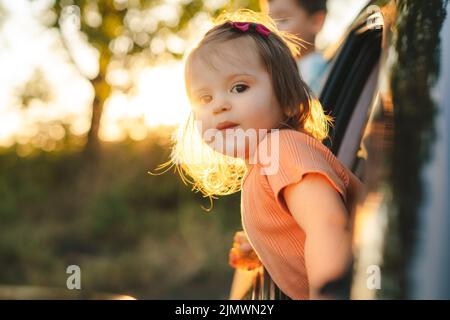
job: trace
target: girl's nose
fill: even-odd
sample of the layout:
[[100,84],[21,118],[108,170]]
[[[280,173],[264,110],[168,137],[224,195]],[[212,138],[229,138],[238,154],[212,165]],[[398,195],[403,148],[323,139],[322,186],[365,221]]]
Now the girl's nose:
[[219,114],[223,112],[227,111],[231,109],[231,105],[227,102],[222,102],[217,104],[216,104],[213,109],[213,113],[214,115]]

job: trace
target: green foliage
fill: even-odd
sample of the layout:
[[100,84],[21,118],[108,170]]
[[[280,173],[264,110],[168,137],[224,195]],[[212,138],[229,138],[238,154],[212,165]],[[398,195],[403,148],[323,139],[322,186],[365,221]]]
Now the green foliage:
[[130,142],[102,145],[99,164],[84,163],[79,153],[42,153],[26,158],[19,158],[12,149],[0,156],[0,252],[0,284],[41,286],[65,288],[67,266],[73,264],[81,266],[83,292],[106,292],[131,295],[140,298],[226,298],[231,284],[232,270],[227,263],[228,251],[232,244],[233,233],[240,228],[239,194],[215,201],[212,212],[206,212],[199,207],[209,205],[208,201],[193,193],[171,171],[159,176],[149,176],[146,171],[153,170],[169,156],[168,135],[154,134],[152,139],[138,143]]
[[[232,234],[240,228],[239,194],[215,201],[213,211],[207,214],[200,206],[209,207],[209,201],[192,192],[171,172],[157,177],[146,174],[168,159],[169,153],[168,133],[155,131],[150,140],[137,143],[131,141],[115,144],[89,143],[96,140],[104,103],[112,90],[106,80],[107,68],[113,58],[122,60],[124,67],[132,56],[142,55],[151,63],[158,63],[158,55],[179,60],[183,54],[166,50],[160,54],[149,50],[149,43],[153,38],[169,32],[183,38],[190,20],[203,11],[214,16],[224,9],[231,10],[244,7],[258,10],[258,0],[232,0],[225,7],[207,11],[203,1],[195,0],[182,2],[177,24],[171,24],[159,14],[157,26],[146,31],[149,41],[139,42],[139,31],[130,27],[125,18],[131,12],[143,14],[165,1],[128,1],[126,6],[115,5],[113,0],[94,1],[82,0],[56,0],[52,8],[55,16],[53,27],[59,28],[59,20],[65,7],[75,4],[80,12],[80,28],[89,43],[99,51],[99,74],[91,80],[95,91],[91,129],[86,142],[74,137],[65,126],[65,137],[52,152],[44,152],[27,145],[16,145],[0,152],[0,284],[25,285],[65,288],[67,265],[77,264],[81,267],[83,292],[108,292],[133,295],[139,298],[226,298],[230,287],[233,270],[228,266],[228,251],[232,243]],[[33,99],[45,101],[52,95],[34,82],[20,89],[18,93],[24,107]],[[120,35],[132,39],[132,44],[122,55],[111,51],[111,43]],[[92,162],[79,151],[88,144],[98,152],[98,158]],[[43,76],[37,72],[34,77],[39,80]]]

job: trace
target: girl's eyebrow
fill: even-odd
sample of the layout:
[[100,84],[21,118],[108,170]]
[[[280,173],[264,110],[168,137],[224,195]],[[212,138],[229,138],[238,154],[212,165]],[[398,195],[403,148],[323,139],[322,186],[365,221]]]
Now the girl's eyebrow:
[[226,81],[229,81],[235,78],[240,76],[244,76],[253,77],[251,74],[245,73],[238,73],[236,74],[231,74],[227,77]]

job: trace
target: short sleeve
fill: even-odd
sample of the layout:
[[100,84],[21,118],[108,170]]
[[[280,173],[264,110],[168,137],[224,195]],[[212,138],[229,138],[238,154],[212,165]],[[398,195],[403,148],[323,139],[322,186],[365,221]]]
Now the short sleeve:
[[[266,149],[270,151],[271,166],[271,170],[266,170],[267,166],[261,169],[267,180],[278,204],[284,211],[289,212],[281,191],[288,186],[300,182],[307,173],[315,173],[323,175],[329,183],[341,196],[345,204],[346,202],[347,194],[346,194],[349,183],[349,178],[344,166],[336,158],[320,141],[302,132],[287,129],[278,131],[278,138],[274,137],[272,133],[261,142],[267,144]],[[273,165],[277,162],[277,166]]]

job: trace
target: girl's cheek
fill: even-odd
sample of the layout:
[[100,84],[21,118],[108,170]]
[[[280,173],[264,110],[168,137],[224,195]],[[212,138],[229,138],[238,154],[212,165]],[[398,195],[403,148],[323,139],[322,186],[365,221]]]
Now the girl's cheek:
[[258,98],[254,98],[247,101],[245,105],[246,105],[246,108],[242,108],[236,111],[239,115],[239,118],[241,118],[244,120],[252,122],[258,118],[255,118],[255,114],[264,114],[261,112],[265,112],[264,108],[262,107],[267,103],[262,99]]
[[202,112],[198,112],[196,113],[198,114],[194,115],[194,119],[202,126],[203,130],[205,130],[211,128],[212,124],[212,120],[211,118],[206,111]]
[[197,120],[199,117],[199,113],[197,108],[193,107],[192,109],[192,113],[194,120]]
[[196,127],[197,131],[200,135],[203,138],[210,128],[210,121],[204,117],[194,117],[194,126]]
[[194,109],[193,109],[192,113],[193,115],[194,123],[197,125],[202,122],[201,115],[200,117],[200,112],[198,110]]

